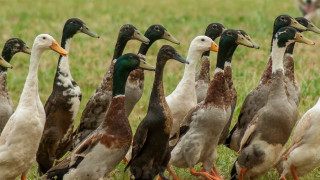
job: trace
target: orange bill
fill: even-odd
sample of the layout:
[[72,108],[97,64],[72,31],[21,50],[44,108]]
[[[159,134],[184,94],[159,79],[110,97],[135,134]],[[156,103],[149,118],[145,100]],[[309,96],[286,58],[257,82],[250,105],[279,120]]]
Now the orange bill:
[[60,55],[65,56],[69,53],[64,49],[55,41],[53,41],[51,46],[49,47],[54,51],[55,51],[60,54]]
[[219,48],[219,47],[214,41],[213,43],[212,41],[211,46],[209,50],[211,51],[218,52]]

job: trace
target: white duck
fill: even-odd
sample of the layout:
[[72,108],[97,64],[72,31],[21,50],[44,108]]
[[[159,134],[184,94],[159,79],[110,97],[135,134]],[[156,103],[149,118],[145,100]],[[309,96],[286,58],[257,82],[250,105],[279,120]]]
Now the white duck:
[[62,55],[67,55],[66,51],[58,45],[54,38],[47,34],[41,34],[35,38],[32,50],[28,75],[16,110],[10,118],[0,136],[0,173],[2,179],[14,179],[21,174],[21,180],[26,180],[26,176],[34,161],[35,157],[43,131],[45,120],[45,115],[44,108],[39,96],[38,89],[38,68],[41,55],[46,50],[51,49]]
[[318,102],[309,110],[303,115],[301,119],[297,125],[292,138],[292,143],[289,147],[284,154],[284,159],[282,162],[283,171],[282,172],[281,177],[283,180],[287,174],[292,174],[295,180],[297,180],[298,176],[302,176],[313,170],[316,167],[320,166],[320,158],[319,154],[320,148],[320,98],[319,98]]
[[175,144],[178,138],[177,132],[179,131],[180,125],[190,109],[197,105],[197,98],[195,90],[195,69],[197,62],[200,58],[203,52],[208,51],[208,50],[218,52],[218,45],[210,38],[206,36],[198,36],[193,39],[190,45],[186,61],[187,60],[190,63],[185,65],[185,69],[183,77],[179,83],[176,88],[171,94],[166,97],[166,100],[170,109],[172,113],[173,119],[172,129],[169,137],[177,136],[175,138],[171,138],[170,144],[171,146]]

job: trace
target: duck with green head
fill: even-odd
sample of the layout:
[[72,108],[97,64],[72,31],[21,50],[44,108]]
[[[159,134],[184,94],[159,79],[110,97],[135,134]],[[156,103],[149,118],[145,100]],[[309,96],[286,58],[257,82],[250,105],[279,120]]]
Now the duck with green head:
[[[46,122],[36,159],[38,163],[38,173],[43,174],[53,166],[54,161],[60,159],[71,147],[73,140],[73,136],[72,136],[75,118],[76,118],[81,100],[81,92],[80,88],[73,78],[70,71],[69,64],[69,55],[65,56],[60,55],[56,72],[53,84],[53,88],[51,94],[47,100],[45,106],[44,106],[46,114]],[[99,36],[94,32],[81,20],[77,18],[72,18],[67,20],[64,26],[62,34],[61,46],[68,52],[70,52],[71,43],[74,36],[79,33],[83,33],[95,38],[99,38]]]
[[[296,43],[292,43],[287,47],[284,59],[285,79],[289,94],[290,94],[298,106],[300,104],[301,96],[301,90],[299,85],[295,77],[294,71],[295,65],[294,67],[293,51]],[[302,25],[308,29],[304,30],[302,30],[296,29],[300,32],[310,31],[315,33],[320,34],[320,29],[310,22],[310,21],[303,17],[299,17],[294,19]]]
[[[131,72],[126,85],[126,110],[127,116],[129,116],[133,109],[135,105],[140,99],[142,95],[144,86],[144,71],[140,69],[138,69]],[[148,44],[142,43],[139,50],[138,55],[144,59],[149,49],[154,42],[161,39],[164,39],[173,43],[179,45],[180,43],[172,34],[161,25],[151,25],[147,30],[144,35],[146,37],[151,41]]]
[[118,58],[121,56],[128,41],[135,39],[147,44],[149,43],[149,39],[142,35],[137,28],[130,24],[126,24],[121,27],[119,33],[117,41],[115,47],[112,61],[102,80],[101,84],[96,90],[92,97],[88,101],[82,113],[79,126],[78,127],[74,134],[75,134],[73,148],[75,147],[100,125],[103,120],[105,116],[111,101],[112,97],[112,87],[113,77],[114,65]]
[[[228,138],[230,126],[232,121],[234,111],[236,106],[237,100],[237,92],[233,83],[232,76],[232,70],[231,66],[232,56],[226,61],[224,69],[226,81],[229,87],[229,89],[231,93],[231,115],[228,122],[227,123],[222,132],[219,139],[219,143],[217,144],[225,144],[227,138]],[[252,40],[250,36],[243,30],[237,30],[240,34],[250,42],[251,42],[252,46],[247,46],[250,48],[260,49],[260,46]],[[237,48],[237,46],[233,47],[236,48]]]
[[172,125],[172,117],[171,112],[165,98],[163,84],[163,73],[165,65],[169,59],[174,59],[183,63],[189,63],[179,55],[173,47],[164,44],[159,51],[157,58],[157,63],[155,73],[155,77],[151,94],[149,103],[148,112],[145,118],[141,121],[135,134],[133,142],[132,158],[126,167],[127,169],[130,165],[131,179],[153,179],[158,173],[162,179],[167,179],[163,174],[170,158],[169,137]]
[[154,70],[154,68],[134,54],[130,53],[119,57],[114,66],[113,77],[112,98],[107,113],[99,127],[94,131],[76,147],[73,150],[70,155],[57,165],[49,170],[46,175],[46,179],[57,179],[72,180],[74,179],[81,180],[105,178],[121,161],[125,156],[130,146],[132,139],[132,131],[127,117],[125,113],[125,87],[127,79],[131,71],[135,69],[140,68],[147,70]]
[[[195,87],[197,99],[197,103],[199,103],[205,99],[210,82],[210,68],[211,70],[210,64],[210,60],[209,55],[210,57],[210,51],[205,51],[202,55],[198,69],[195,76]],[[213,41],[217,38],[221,36],[221,35],[226,29],[222,24],[218,23],[212,23],[207,26],[205,33],[205,36],[207,36],[213,40]]]
[[12,67],[9,63],[13,57],[16,53],[21,52],[28,54],[31,54],[31,49],[27,46],[25,42],[18,38],[12,38],[8,40],[7,40],[3,48],[2,53],[2,57],[0,63],[0,135],[2,131],[8,120],[13,113],[14,111],[14,106],[10,97],[9,94],[7,86],[7,69]]
[[[214,165],[215,160],[217,156],[217,147],[220,135],[223,129],[227,123],[231,114],[231,92],[227,83],[224,68],[227,61],[231,59],[235,50],[238,45],[242,45],[250,47],[253,47],[252,43],[245,38],[244,38],[242,34],[235,30],[230,29],[225,31],[221,36],[219,44],[219,48],[216,67],[214,71],[213,79],[211,81],[208,89],[206,98],[189,111],[184,120],[190,124],[186,133],[179,141],[172,151],[171,154],[170,164],[180,168],[189,168],[191,174],[195,176],[201,176],[207,179],[213,180],[214,179],[220,179],[219,174]],[[194,170],[194,166],[202,161],[203,169],[200,173]]]
[[[250,92],[246,97],[241,108],[240,113],[238,117],[238,121],[231,131],[225,143],[229,147],[233,150],[237,152],[239,150],[242,137],[253,117],[258,111],[260,109],[266,104],[269,92],[270,86],[271,75],[272,61],[272,56],[269,56],[268,62],[259,83],[257,87],[250,91]],[[280,15],[275,19],[273,27],[273,32],[272,36],[274,36],[279,29],[283,27],[290,26],[302,30],[306,30],[306,27],[300,24],[293,18],[287,15]],[[273,38],[270,42],[273,43]],[[271,52],[272,50],[272,43],[271,45]]]
[[241,141],[238,159],[236,161],[231,172],[232,179],[237,179],[241,180],[246,179],[255,179],[260,177],[276,164],[279,160],[283,148],[290,136],[292,130],[296,122],[298,114],[297,105],[287,92],[285,82],[284,65],[284,55],[288,45],[294,42],[298,42],[312,45],[314,43],[308,39],[304,38],[302,34],[292,27],[283,27],[273,36],[271,56],[272,62],[272,71],[270,83],[270,87],[267,101],[265,106],[259,110],[250,123]]

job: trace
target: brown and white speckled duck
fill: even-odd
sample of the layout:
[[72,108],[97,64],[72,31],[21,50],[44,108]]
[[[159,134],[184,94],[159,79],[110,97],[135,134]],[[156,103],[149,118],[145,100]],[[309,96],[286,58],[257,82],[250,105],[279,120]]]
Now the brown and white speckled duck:
[[77,179],[78,180],[94,180],[105,177],[121,162],[128,150],[132,141],[132,131],[127,117],[125,113],[125,85],[130,72],[135,69],[140,68],[148,70],[154,70],[154,68],[147,64],[136,55],[131,53],[128,53],[118,58],[118,59],[115,63],[113,73],[113,82],[112,99],[106,115],[103,120],[100,126],[94,131],[72,151],[70,155],[56,166],[49,170],[46,175],[46,179],[69,180]]
[[105,116],[111,101],[112,97],[112,85],[113,77],[114,65],[118,58],[121,56],[128,41],[134,39],[138,40],[144,43],[149,43],[149,39],[142,35],[134,26],[130,24],[126,24],[121,27],[119,33],[111,63],[103,78],[100,86],[98,87],[93,95],[87,103],[85,108],[82,113],[79,126],[75,132],[75,136],[73,148],[83,140],[93,131],[100,125],[103,120]]
[[[234,151],[238,151],[240,147],[240,143],[243,136],[249,124],[252,120],[254,115],[267,103],[268,95],[270,90],[271,72],[272,58],[270,55],[267,65],[261,78],[258,86],[252,90],[250,92],[247,96],[243,104],[238,117],[238,121],[231,131],[229,136],[225,143],[229,147]],[[306,30],[306,28],[300,24],[293,18],[287,15],[280,15],[275,19],[274,23],[273,32],[273,37],[279,29],[286,26],[291,26],[301,30]],[[284,69],[287,69],[286,65]]]
[[[225,144],[225,142],[229,134],[229,131],[233,116],[234,111],[236,106],[237,100],[237,92],[234,86],[232,78],[232,71],[231,64],[232,56],[227,60],[224,67],[224,73],[226,81],[229,87],[229,89],[231,93],[231,115],[229,119],[220,136],[218,144]],[[241,30],[236,30],[240,33],[250,42],[251,42],[252,46],[252,47],[249,48],[254,48],[258,49],[260,48],[258,44],[254,42],[251,38],[245,31]],[[234,48],[236,48],[235,46]]]
[[303,37],[302,34],[292,27],[283,27],[273,36],[271,57],[272,61],[272,71],[270,84],[270,88],[266,105],[258,111],[246,130],[240,144],[239,156],[234,165],[231,174],[232,179],[243,179],[258,178],[268,171],[278,162],[283,151],[283,147],[289,138],[292,130],[297,120],[298,113],[296,104],[287,92],[285,82],[284,65],[283,67],[285,51],[288,45],[294,42],[300,42],[308,44],[314,44],[313,42]]
[[[211,51],[207,51],[202,54],[202,55],[198,69],[195,76],[195,87],[197,99],[197,103],[199,103],[205,99],[210,82],[210,68],[211,70],[210,64],[210,60],[209,56]],[[218,23],[212,23],[207,26],[205,33],[205,36],[207,36],[213,40],[213,41],[221,35],[225,29],[225,28],[222,24]]]
[[[127,116],[129,116],[133,109],[135,105],[140,99],[142,95],[144,86],[144,71],[140,69],[138,69],[131,72],[126,84],[126,112]],[[151,41],[148,44],[142,43],[139,50],[138,55],[143,58],[145,58],[147,52],[151,46],[154,42],[160,39],[164,39],[176,44],[180,45],[180,42],[174,37],[161,25],[153,25],[148,28],[144,35],[146,37]]]
[[[229,84],[227,82],[224,70],[226,61],[231,60],[232,56],[238,45],[243,45],[253,47],[252,43],[245,38],[240,32],[231,29],[225,31],[221,36],[219,44],[219,50],[217,58],[217,64],[215,69],[213,78],[208,89],[206,98],[192,109],[188,113],[184,120],[185,121],[190,122],[189,128],[184,136],[180,140],[171,152],[170,164],[180,168],[190,168],[190,173],[196,176],[201,176],[210,180],[217,179],[221,179],[217,170],[213,165],[217,156],[217,147],[220,135],[228,121],[231,114],[231,92],[229,88]],[[203,171],[197,172],[192,168],[197,164],[201,162],[203,163]]]
[[169,59],[174,59],[183,63],[189,63],[180,56],[173,47],[164,44],[159,51],[157,58],[157,63],[155,73],[155,77],[149,103],[148,112],[145,118],[140,123],[134,136],[132,154],[133,157],[128,164],[126,168],[130,166],[131,175],[131,179],[153,179],[158,173],[162,179],[167,179],[163,173],[170,159],[169,138],[170,132],[172,125],[172,117],[170,109],[166,102],[164,94],[163,83],[163,73],[165,65]]
[[14,106],[10,97],[9,94],[7,86],[7,68],[12,68],[12,66],[8,64],[16,53],[21,52],[29,54],[31,53],[31,49],[27,46],[25,42],[18,38],[12,38],[8,40],[7,40],[3,48],[2,53],[2,57],[1,62],[2,66],[0,68],[0,133],[1,133],[5,125],[12,114],[13,114],[14,110]]
[[[53,166],[54,161],[60,159],[71,147],[73,141],[73,137],[72,135],[74,126],[74,122],[77,115],[81,99],[81,92],[80,88],[72,77],[69,66],[69,56],[59,56],[58,64],[53,84],[53,89],[51,94],[45,104],[46,122],[43,134],[37,154],[38,170],[39,174],[43,174]],[[67,20],[64,26],[62,34],[61,46],[69,52],[73,36],[79,33],[84,33],[92,37],[99,38],[97,34],[90,30],[86,24],[81,20],[77,18],[72,18]]]

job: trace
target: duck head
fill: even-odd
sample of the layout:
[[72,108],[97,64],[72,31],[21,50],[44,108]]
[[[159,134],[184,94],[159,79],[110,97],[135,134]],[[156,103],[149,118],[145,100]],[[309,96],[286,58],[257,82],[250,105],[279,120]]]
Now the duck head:
[[158,59],[166,61],[170,59],[173,59],[178,61],[182,63],[189,64],[189,62],[184,59],[172,46],[168,45],[163,45],[160,49],[158,53]]
[[260,49],[259,48],[261,47],[256,43],[255,43],[247,33],[243,30],[237,30],[240,34],[244,36],[244,38],[245,38],[252,43],[253,47],[252,48]]
[[219,48],[219,46],[210,38],[206,36],[200,35],[202,36],[198,36],[193,39],[190,45],[190,48],[192,48],[192,50],[200,51],[202,53],[206,51],[211,51],[218,52]]
[[171,42],[179,45],[180,43],[175,37],[171,35],[172,34],[161,25],[151,25],[147,30],[145,34],[145,35],[150,41],[150,43],[160,39],[164,39],[169,41]]
[[218,23],[212,23],[208,25],[205,32],[205,35],[209,37],[214,41],[217,38],[222,35],[222,34],[226,29],[222,24]]
[[118,58],[114,66],[113,79],[113,97],[119,95],[124,95],[125,93],[125,87],[127,79],[131,71],[132,71],[139,68],[146,70],[150,70],[154,72],[155,68],[147,63],[143,60],[137,55],[132,53],[128,53],[128,54],[123,55]]
[[316,44],[312,41],[306,38],[298,31],[294,28],[290,27],[284,27],[280,29],[279,29],[277,33],[275,34],[274,41],[279,48],[285,47],[292,43],[296,42],[300,43],[309,44],[307,45],[312,45]]
[[[310,31],[320,34],[320,29],[313,24],[312,22],[307,19],[303,17],[299,17],[295,18],[297,22],[301,24],[302,25],[307,28],[306,31]],[[301,30],[300,32],[302,32]]]
[[41,51],[50,49],[58,53],[63,56],[65,56],[69,53],[59,45],[53,37],[48,34],[40,34],[35,38],[33,46],[33,49],[36,48],[41,50],[43,50]]
[[[25,42],[18,38],[12,38],[8,40],[7,40],[2,51],[2,55],[3,59],[9,63],[10,63],[11,60],[13,56],[17,53],[22,52],[27,54],[31,54],[31,50],[27,45]],[[3,66],[2,66],[1,70],[7,71],[6,70],[7,68]],[[11,64],[10,67],[11,68],[12,68]]]
[[128,41],[132,39],[135,39],[140,41],[146,44],[147,44],[151,41],[143,35],[137,28],[130,24],[126,24],[121,27],[119,32],[119,36],[118,36],[121,40]]
[[281,28],[286,26],[290,26],[302,31],[308,30],[307,29],[307,28],[297,22],[295,19],[288,15],[281,15],[277,17],[274,22],[274,31],[273,35],[274,34]]
[[67,20],[64,26],[63,33],[63,38],[67,39],[72,38],[75,34],[79,33],[83,33],[95,38],[99,38],[99,35],[93,31],[81,20],[77,18],[71,18]]

